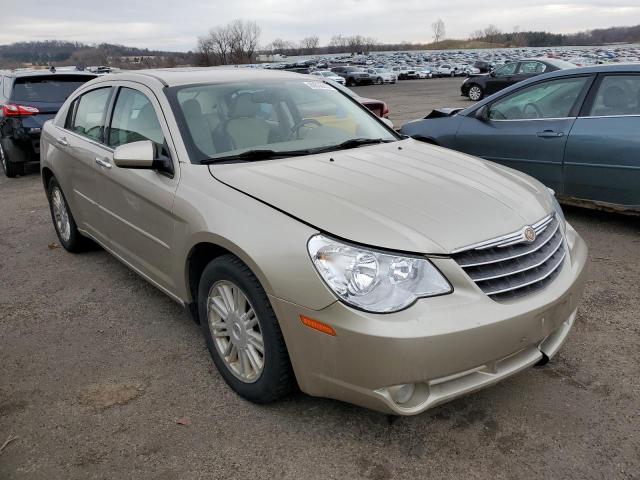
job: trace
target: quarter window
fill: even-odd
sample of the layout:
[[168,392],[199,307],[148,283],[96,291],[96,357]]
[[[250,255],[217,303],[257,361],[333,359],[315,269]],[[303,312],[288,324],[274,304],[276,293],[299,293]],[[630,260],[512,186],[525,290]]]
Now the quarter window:
[[113,112],[109,133],[109,145],[115,147],[132,142],[149,140],[162,147],[164,143],[164,135],[153,105],[147,96],[136,90],[123,87],[119,91]]
[[575,78],[565,78],[536,84],[509,95],[493,103],[489,110],[489,118],[493,120],[520,120],[554,118],[562,118],[570,116],[574,105],[587,81],[587,77],[577,77]]
[[612,75],[603,77],[588,116],[610,116],[633,115],[640,115],[640,75]]
[[111,88],[100,88],[84,94],[74,101],[69,111],[74,113],[68,122],[68,127],[71,131],[96,141],[102,142],[103,136],[105,115],[111,91]]

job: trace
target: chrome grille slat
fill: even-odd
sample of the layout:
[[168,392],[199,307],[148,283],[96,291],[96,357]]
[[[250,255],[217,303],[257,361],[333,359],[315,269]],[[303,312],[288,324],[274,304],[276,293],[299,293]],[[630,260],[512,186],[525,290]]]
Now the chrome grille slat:
[[[496,278],[508,276],[524,272],[538,267],[542,265],[552,257],[562,245],[562,235],[555,235],[553,239],[548,243],[544,244],[541,249],[537,249],[535,253],[537,254],[542,252],[544,258],[540,260],[534,257],[534,255],[529,255],[526,259],[537,263],[530,264],[530,263],[523,266],[516,270],[510,271],[506,276],[503,269],[495,269],[501,271],[485,276],[479,277],[470,272],[471,278],[476,282],[484,281]],[[552,251],[549,254],[547,250]]]
[[462,260],[458,262],[461,267],[466,268],[490,264],[513,259],[533,253],[542,248],[548,239],[555,235],[559,228],[559,224],[556,223],[555,229],[544,229],[545,236],[539,237],[540,241],[537,241],[532,244],[522,245],[517,247],[511,246],[512,250],[517,252],[507,257],[497,257],[490,252],[485,250],[478,250],[476,255],[480,258],[489,258],[486,260],[479,260],[466,261]]
[[526,294],[543,287],[552,281],[566,257],[566,247],[563,231],[555,214],[544,218],[532,226],[538,236],[530,243],[524,239],[523,231],[503,236],[464,248],[451,255],[481,290],[495,300],[501,300]]

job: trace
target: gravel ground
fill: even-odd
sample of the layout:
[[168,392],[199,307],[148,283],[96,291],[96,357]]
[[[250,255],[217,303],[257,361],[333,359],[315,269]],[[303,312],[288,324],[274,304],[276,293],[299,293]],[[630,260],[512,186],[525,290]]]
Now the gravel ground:
[[[228,389],[214,369],[198,328],[181,308],[100,249],[75,256],[58,247],[38,173],[10,181],[0,174],[0,446],[11,436],[19,437],[0,452],[0,479],[231,479],[240,478],[295,479],[487,478],[640,479],[640,219],[568,208],[567,216],[591,247],[590,278],[575,328],[560,353],[547,366],[526,371],[494,387],[409,418],[394,418],[339,402],[295,394],[273,405],[257,406],[240,399]],[[458,79],[407,82],[357,91],[388,101],[397,118],[412,118],[437,105],[451,105],[457,98]],[[424,99],[423,109],[414,98]]]

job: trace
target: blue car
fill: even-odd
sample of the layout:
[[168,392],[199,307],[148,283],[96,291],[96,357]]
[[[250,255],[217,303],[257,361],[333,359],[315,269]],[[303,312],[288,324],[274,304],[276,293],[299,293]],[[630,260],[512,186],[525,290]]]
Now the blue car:
[[423,141],[473,155],[511,167],[533,176],[555,191],[567,203],[592,205],[624,211],[640,212],[640,65],[609,65],[550,72],[516,84],[465,109],[442,109],[433,111],[425,118],[405,124],[401,129],[401,133]]

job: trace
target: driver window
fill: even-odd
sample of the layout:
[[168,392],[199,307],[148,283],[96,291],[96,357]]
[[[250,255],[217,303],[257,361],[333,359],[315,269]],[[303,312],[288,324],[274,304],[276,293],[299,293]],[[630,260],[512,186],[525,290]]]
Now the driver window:
[[570,116],[571,111],[587,80],[587,77],[561,79],[540,83],[529,87],[507,96],[493,103],[489,110],[489,120],[520,120],[554,118],[562,118]]
[[516,63],[510,63],[496,70],[495,74],[497,75],[495,76],[506,76],[513,75],[515,72],[516,68],[518,64]]

